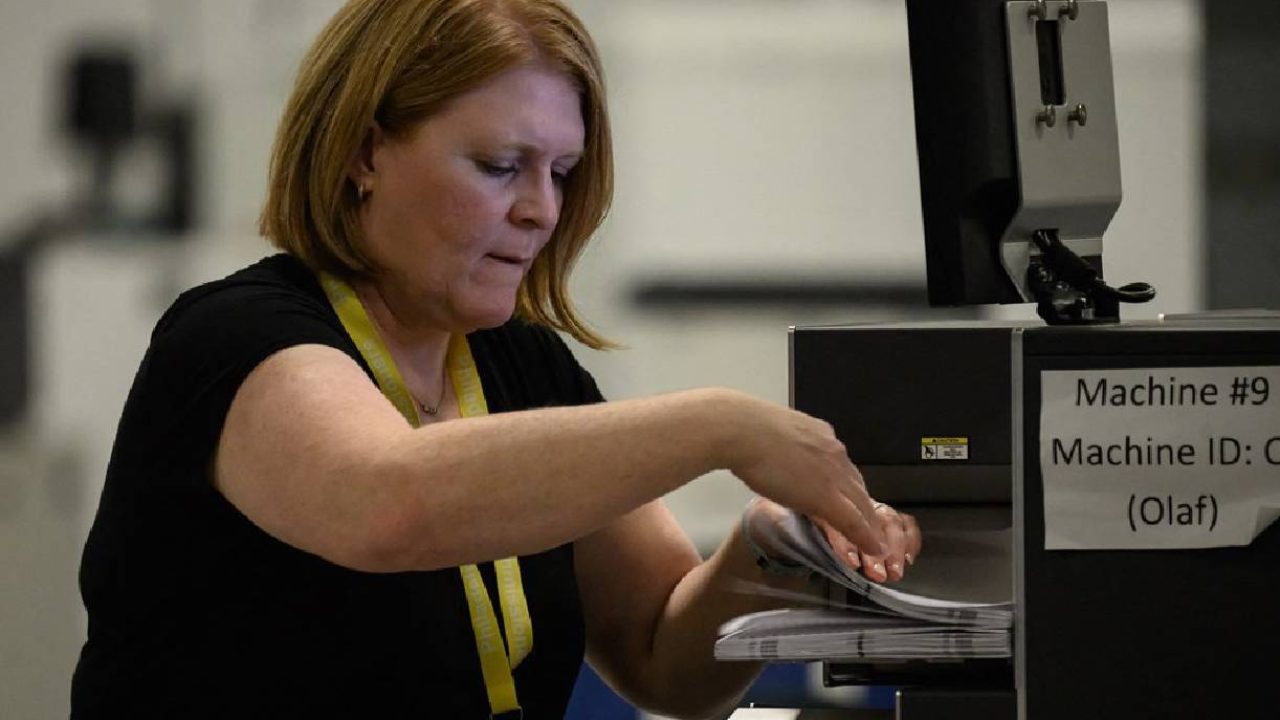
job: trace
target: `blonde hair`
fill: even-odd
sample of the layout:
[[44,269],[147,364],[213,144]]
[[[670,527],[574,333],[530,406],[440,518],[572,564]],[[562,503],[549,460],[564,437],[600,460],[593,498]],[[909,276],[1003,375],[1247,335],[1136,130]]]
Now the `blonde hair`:
[[561,214],[549,242],[530,268],[517,293],[517,312],[523,319],[563,331],[592,348],[613,347],[611,342],[592,331],[578,315],[568,294],[568,279],[575,262],[609,210],[613,189],[613,160],[603,74],[597,50],[580,20],[558,0],[350,0],[329,22],[306,55],[278,130],[271,161],[268,194],[258,229],[279,249],[296,256],[311,268],[346,276],[371,274],[377,270],[366,252],[358,217],[359,194],[348,178],[349,163],[375,120],[390,136],[405,136],[447,103],[503,72],[531,62],[549,62],[563,69],[580,88],[586,136],[583,156],[566,181]]

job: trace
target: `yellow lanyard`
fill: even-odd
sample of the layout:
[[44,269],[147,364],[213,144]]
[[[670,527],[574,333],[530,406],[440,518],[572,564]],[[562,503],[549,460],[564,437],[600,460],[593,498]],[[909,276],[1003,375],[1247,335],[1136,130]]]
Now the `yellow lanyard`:
[[[512,557],[495,561],[495,568],[506,639],[505,648],[498,632],[496,618],[489,595],[476,564],[464,565],[460,570],[492,715],[520,711],[512,671],[531,651],[533,639],[531,622],[517,558]],[[319,280],[341,322],[372,371],[382,392],[414,428],[420,426],[420,418],[402,377],[358,297],[348,283],[326,273],[320,273]],[[448,372],[463,418],[488,415],[488,408],[474,360],[465,335],[453,335],[450,340],[447,358]]]

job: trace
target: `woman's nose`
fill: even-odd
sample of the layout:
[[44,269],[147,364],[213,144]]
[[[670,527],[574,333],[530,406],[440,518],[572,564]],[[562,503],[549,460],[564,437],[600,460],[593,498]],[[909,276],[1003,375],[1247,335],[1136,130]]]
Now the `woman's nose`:
[[518,225],[547,230],[554,228],[560,211],[561,192],[550,171],[531,173],[525,182],[521,184],[520,190],[511,210],[512,220]]

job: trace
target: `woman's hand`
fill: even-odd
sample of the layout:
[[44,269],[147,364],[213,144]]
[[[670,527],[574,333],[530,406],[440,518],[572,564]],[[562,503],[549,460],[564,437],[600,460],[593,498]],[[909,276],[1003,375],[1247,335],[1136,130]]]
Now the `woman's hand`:
[[[861,475],[849,458],[845,446],[836,438],[833,428],[827,423],[800,412],[739,393],[731,393],[728,420],[736,429],[730,446],[728,468],[757,494],[812,517],[820,517],[841,536],[876,557],[891,557],[884,523],[867,492]],[[899,559],[904,550],[897,549]]]
[[875,503],[875,515],[886,538],[887,552],[880,554],[862,550],[834,527],[819,516],[812,516],[815,523],[823,530],[837,557],[854,569],[859,569],[870,579],[876,582],[890,582],[902,579],[906,570],[920,554],[922,543],[920,529],[916,520],[912,515],[900,512],[885,503]]
[[[888,505],[876,502],[875,514],[887,539],[888,551],[882,555],[863,552],[853,543],[819,516],[809,516],[825,534],[837,557],[849,567],[862,573],[875,582],[890,582],[902,579],[906,569],[919,555],[922,543],[920,529],[914,517],[897,511]],[[780,524],[790,514],[787,509],[769,500],[758,498],[750,503],[744,511],[742,526],[745,533],[749,533],[748,541],[770,557],[778,558],[782,555],[771,543],[777,532],[771,528]]]

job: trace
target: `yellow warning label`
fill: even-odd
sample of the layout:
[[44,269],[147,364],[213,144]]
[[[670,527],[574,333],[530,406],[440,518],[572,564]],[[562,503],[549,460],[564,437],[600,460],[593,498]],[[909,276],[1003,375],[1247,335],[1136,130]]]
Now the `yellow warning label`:
[[968,460],[969,439],[965,437],[921,437],[921,460],[940,460],[945,461]]

